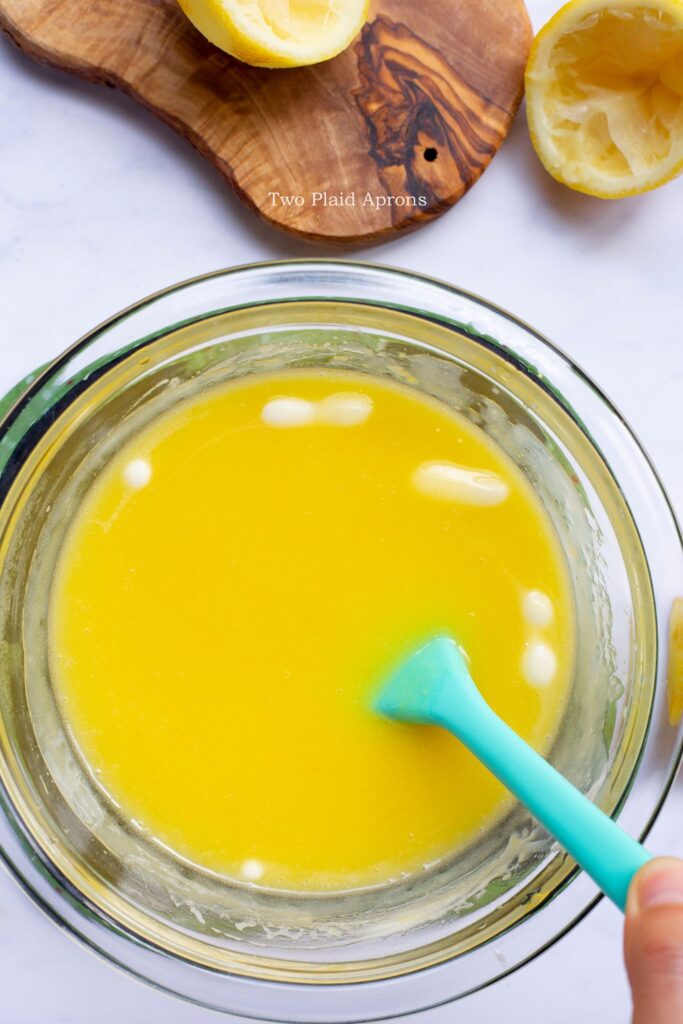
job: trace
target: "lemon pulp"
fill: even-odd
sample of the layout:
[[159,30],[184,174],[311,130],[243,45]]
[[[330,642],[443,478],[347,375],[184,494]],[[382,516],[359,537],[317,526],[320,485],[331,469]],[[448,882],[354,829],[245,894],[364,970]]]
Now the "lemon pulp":
[[683,163],[683,4],[678,0],[658,0],[652,3],[628,0],[571,0],[541,31],[534,43],[526,77],[528,119],[534,144],[547,169],[563,183],[598,196],[617,197],[650,189],[674,177]]
[[74,519],[61,552],[52,592],[49,629],[51,670],[65,720],[92,773],[126,816],[152,837],[198,865],[250,883],[295,890],[332,890],[384,883],[438,861],[472,840],[510,805],[505,790],[458,742],[441,730],[386,722],[372,711],[372,695],[400,658],[437,633],[448,632],[460,640],[484,696],[515,730],[539,749],[547,749],[561,718],[571,670],[574,625],[567,570],[546,513],[518,470],[482,432],[443,407],[403,387],[347,372],[299,371],[218,387],[165,413],[122,448],[95,480]]
[[181,8],[199,31],[215,45],[237,58],[252,65],[275,68],[301,66],[320,62],[328,59],[345,49],[360,30],[367,16],[368,0],[179,0]]

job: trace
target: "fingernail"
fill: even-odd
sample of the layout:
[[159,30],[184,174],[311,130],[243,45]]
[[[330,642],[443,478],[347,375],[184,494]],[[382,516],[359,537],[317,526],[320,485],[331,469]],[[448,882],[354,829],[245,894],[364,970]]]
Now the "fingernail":
[[683,862],[662,860],[662,862],[654,862],[645,871],[637,886],[637,901],[640,909],[648,908],[660,905],[683,904]]

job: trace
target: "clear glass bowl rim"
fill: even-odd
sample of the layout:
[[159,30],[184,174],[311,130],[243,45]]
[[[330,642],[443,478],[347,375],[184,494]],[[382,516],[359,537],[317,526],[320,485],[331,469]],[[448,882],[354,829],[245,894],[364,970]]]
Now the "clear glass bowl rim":
[[[434,278],[385,265],[329,259],[299,259],[241,265],[192,278],[156,292],[109,318],[14,388],[0,405],[0,445],[7,441],[9,431],[22,415],[26,416],[44,385],[124,324],[135,332],[129,348],[139,347],[172,328],[231,309],[282,302],[311,301],[348,302],[392,308],[460,329],[497,349],[538,384],[552,390],[556,399],[575,420],[578,415],[554,384],[554,371],[566,373],[574,388],[593,396],[653,487],[658,513],[665,516],[667,539],[675,545],[676,557],[669,558],[668,573],[683,582],[683,540],[673,509],[652,462],[629,424],[595,383],[570,357],[523,321],[478,296]],[[432,1009],[485,987],[534,959],[575,927],[602,898],[582,872],[574,871],[567,885],[524,922],[552,918],[512,954],[514,960],[483,979],[473,974],[471,984],[453,984],[448,968],[477,956],[481,948],[452,961],[387,980],[336,986],[321,986],[266,982],[217,974],[165,955],[100,916],[35,847],[0,785],[0,859],[36,903],[65,930],[105,958],[149,984],[201,1006],[254,1018],[282,1021],[349,1024],[390,1018]],[[154,332],[134,327],[161,312],[167,302],[224,281],[234,301],[181,319],[162,317]],[[660,812],[683,756],[683,729],[679,733],[638,835],[644,840]],[[237,284],[246,278],[253,292],[274,286],[293,293],[247,300],[248,289]],[[5,458],[0,462],[0,502],[5,498]],[[584,425],[580,426],[609,468],[610,463]],[[179,967],[188,975],[181,988],[175,978]],[[454,315],[459,308],[475,316],[464,320]],[[658,623],[661,651],[664,624]],[[509,336],[515,340],[509,346],[499,339]],[[645,548],[653,579],[650,548]],[[228,1001],[224,1001],[224,989],[232,988]],[[348,1004],[344,1011],[334,1008],[339,1002]],[[508,937],[520,931],[521,925],[508,932]],[[414,305],[413,296],[423,301]]]

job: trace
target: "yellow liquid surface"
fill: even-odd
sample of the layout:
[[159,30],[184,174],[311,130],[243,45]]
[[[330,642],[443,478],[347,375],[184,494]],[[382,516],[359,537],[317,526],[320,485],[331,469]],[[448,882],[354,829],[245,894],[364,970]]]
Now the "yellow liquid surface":
[[323,891],[383,883],[432,864],[472,840],[510,805],[506,791],[455,739],[439,729],[386,722],[371,710],[373,695],[399,659],[438,633],[457,637],[483,695],[512,728],[542,751],[548,747],[562,714],[573,656],[573,618],[567,571],[553,530],[530,487],[501,450],[469,423],[407,389],[364,376],[327,370],[258,377],[210,391],[159,417],[114,457],[92,486],[70,526],[54,580],[50,616],[50,654],[53,678],[68,726],[89,768],[121,810],[155,838],[197,864],[261,886]]

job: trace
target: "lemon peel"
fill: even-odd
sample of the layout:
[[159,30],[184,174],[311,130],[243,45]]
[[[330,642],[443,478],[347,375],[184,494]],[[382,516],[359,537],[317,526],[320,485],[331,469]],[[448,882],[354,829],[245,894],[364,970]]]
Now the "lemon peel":
[[198,30],[212,43],[234,57],[251,65],[270,68],[282,68],[309,65],[327,60],[344,50],[358,33],[366,20],[370,0],[179,0],[180,7]]
[[644,192],[666,183],[683,170],[683,0],[570,0],[539,32],[533,44],[526,74],[527,115],[532,144],[545,167],[555,178],[573,189],[603,198],[618,198]]

